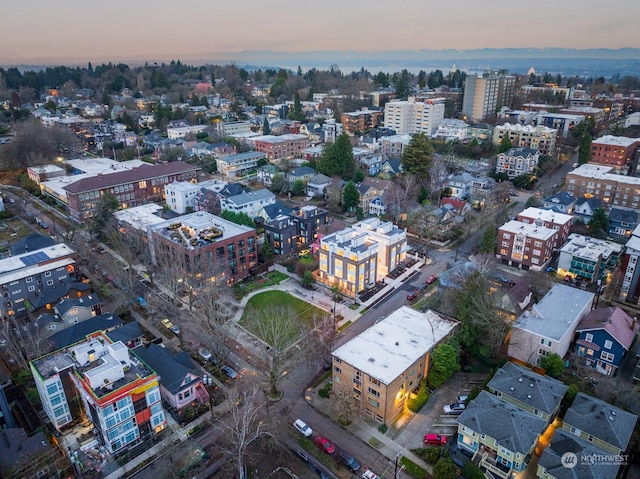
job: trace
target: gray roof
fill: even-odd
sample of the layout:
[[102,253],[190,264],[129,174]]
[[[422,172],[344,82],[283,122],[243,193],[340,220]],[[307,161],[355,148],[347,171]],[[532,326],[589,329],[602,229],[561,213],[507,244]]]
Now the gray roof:
[[232,202],[237,205],[240,206],[263,200],[275,199],[275,195],[270,190],[266,189],[261,189],[249,192],[244,192],[237,195],[228,197],[226,201]]
[[300,166],[291,171],[289,174],[292,177],[296,177],[311,176],[315,174],[316,170],[308,166]]
[[278,200],[276,203],[269,205],[263,207],[265,214],[272,220],[281,215],[288,215],[294,210]]
[[61,299],[59,303],[55,307],[56,312],[61,315],[64,314],[74,307],[89,307],[102,303],[98,295],[93,293],[87,295],[79,297],[73,297],[65,298]]
[[60,349],[85,339],[87,335],[99,331],[104,331],[121,326],[123,322],[120,317],[115,314],[109,313],[96,316],[68,327],[61,331],[50,336],[49,339],[54,345],[56,349]]
[[29,252],[33,252],[37,250],[52,246],[57,243],[53,239],[38,233],[32,233],[12,244],[10,248],[11,255],[15,256]]
[[[557,479],[610,479],[616,477],[620,465],[603,461],[595,461],[581,460],[581,457],[597,455],[610,455],[610,453],[599,448],[593,444],[561,429],[557,429],[554,434],[550,445],[545,449],[540,457],[538,464],[545,468],[548,474]],[[570,468],[562,463],[562,456],[566,453],[572,453],[576,455],[577,459],[575,467]]]
[[21,463],[21,461],[30,457],[33,458],[45,455],[51,448],[43,432],[38,432],[29,438],[23,428],[8,428],[0,431],[0,471],[7,472],[13,467]]
[[539,435],[546,429],[547,421],[483,390],[476,399],[472,400],[465,410],[458,418],[459,423],[480,434],[484,434],[496,440],[497,444],[513,452],[526,455],[536,442]]
[[623,451],[626,449],[636,424],[638,417],[634,414],[625,411],[610,404],[583,393],[578,393],[572,405],[567,411],[564,417],[563,422],[618,448]]
[[323,174],[319,173],[310,178],[308,182],[308,186],[310,183],[311,185],[318,184],[327,184],[331,183],[331,178],[330,178]]
[[553,414],[559,405],[568,387],[556,379],[538,374],[529,369],[517,365],[508,361],[503,367],[498,370],[487,386],[491,390],[500,391],[503,396],[510,396],[518,401],[548,414]]
[[612,207],[609,212],[608,216],[610,221],[614,221],[631,224],[635,226],[638,221],[638,214],[636,211],[614,207]]
[[544,203],[553,203],[567,206],[570,205],[577,200],[572,196],[566,192],[562,191],[554,195],[548,197],[544,199]]
[[149,346],[135,349],[136,354],[152,369],[160,376],[160,384],[167,389],[170,393],[175,394],[185,387],[190,387],[192,383],[183,386],[183,382],[188,374],[193,374],[198,375],[197,370],[195,365],[185,352],[177,354],[166,348],[153,344],[149,344]]
[[576,327],[581,314],[593,300],[595,294],[561,284],[556,284],[539,303],[535,304],[531,311],[526,311],[514,322],[513,327],[527,331],[557,341],[561,339],[567,331]]
[[108,337],[114,342],[120,341],[125,344],[128,342],[140,337],[144,334],[137,321],[134,321],[127,323],[122,326],[115,329],[106,333],[107,337]]

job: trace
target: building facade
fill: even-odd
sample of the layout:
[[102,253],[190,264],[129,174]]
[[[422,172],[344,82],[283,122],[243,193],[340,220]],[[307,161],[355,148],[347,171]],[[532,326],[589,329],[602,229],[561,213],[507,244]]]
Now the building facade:
[[608,135],[594,139],[591,144],[590,155],[590,163],[608,165],[613,166],[618,169],[628,166],[634,158],[640,144],[640,139]]
[[377,110],[370,110],[367,108],[363,108],[362,110],[353,112],[341,113],[341,123],[345,132],[351,134],[355,134],[356,132],[363,133],[383,124],[384,112]]
[[561,275],[568,276],[599,285],[607,280],[607,274],[615,269],[624,245],[574,233],[568,237],[567,241],[560,249],[557,272]]
[[421,102],[414,97],[410,97],[405,101],[393,101],[389,102],[385,105],[384,118],[384,126],[394,131],[398,134],[404,134],[423,133],[428,136],[432,136],[444,118],[445,102],[443,98],[425,99]]
[[533,207],[529,207],[518,214],[517,221],[538,226],[543,226],[550,229],[556,230],[558,233],[552,246],[554,250],[560,248],[567,240],[570,234],[573,221],[573,216],[549,210]]
[[508,106],[513,96],[515,81],[515,76],[485,74],[481,78],[477,75],[466,75],[462,111],[472,122],[476,123],[481,121],[485,118],[495,114],[503,106]]
[[256,151],[263,153],[268,160],[273,161],[287,159],[298,158],[302,157],[304,149],[311,146],[310,140],[307,136],[300,134],[286,134],[280,136],[266,135],[252,138]]
[[504,173],[508,175],[509,180],[525,174],[532,174],[535,170],[539,161],[539,152],[531,148],[513,148],[497,155],[496,168],[496,173]]
[[247,174],[251,171],[257,169],[260,161],[266,158],[266,154],[259,152],[251,151],[215,159],[216,161],[217,171],[224,176],[228,177],[243,176]]
[[500,227],[498,231],[496,257],[505,264],[527,270],[540,271],[551,258],[558,235],[558,231],[535,223],[530,224],[518,221],[511,220]]
[[506,123],[495,127],[492,139],[494,145],[499,145],[505,137],[508,137],[514,147],[530,148],[539,151],[541,155],[552,155],[556,153],[556,144],[557,130],[544,126],[535,126]]
[[617,206],[636,209],[640,207],[640,178],[616,174],[613,166],[583,165],[568,173],[565,182],[567,191],[576,198],[595,198],[603,202],[604,206]]

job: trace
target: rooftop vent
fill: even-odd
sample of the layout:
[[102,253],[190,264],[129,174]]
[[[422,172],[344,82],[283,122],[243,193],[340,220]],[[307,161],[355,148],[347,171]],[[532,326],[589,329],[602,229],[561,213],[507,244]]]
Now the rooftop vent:
[[510,389],[510,391],[515,391],[515,387],[511,386]]
[[520,383],[524,382],[523,381],[523,378],[519,378],[518,381]]
[[531,399],[533,397],[531,395],[527,395],[527,399]]
[[532,384],[531,382],[529,385],[530,388],[533,388],[534,386],[533,382]]
[[375,363],[375,358],[371,357],[368,359],[368,361],[373,363],[374,361]]
[[395,343],[396,346],[399,346],[399,342],[397,340]]

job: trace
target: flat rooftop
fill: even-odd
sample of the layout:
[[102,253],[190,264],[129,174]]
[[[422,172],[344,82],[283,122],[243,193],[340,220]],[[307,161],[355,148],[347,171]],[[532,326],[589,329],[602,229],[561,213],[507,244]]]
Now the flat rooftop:
[[156,204],[150,203],[113,212],[113,215],[119,222],[126,223],[137,229],[144,230],[167,221],[157,214],[163,210],[163,207]]
[[578,257],[596,262],[601,258],[606,261],[612,254],[618,255],[622,252],[623,245],[608,241],[573,233],[568,238],[567,243],[560,248],[560,252],[570,254],[574,257]]
[[498,229],[514,234],[522,234],[527,237],[544,240],[548,240],[557,234],[557,230],[552,229],[544,226],[538,226],[533,223],[525,223],[514,220],[510,220]]
[[640,138],[633,138],[617,136],[610,135],[606,135],[592,140],[592,145],[604,145],[625,147],[625,148],[633,145],[636,143],[640,142]]
[[6,284],[32,275],[37,274],[71,264],[75,264],[75,260],[70,256],[74,254],[74,251],[64,243],[59,243],[54,245],[18,255],[5,258],[0,260],[0,284]]
[[406,306],[402,306],[386,318],[375,324],[334,351],[333,356],[340,359],[367,374],[386,384],[390,383],[444,339],[458,326],[459,322],[441,316],[430,310],[426,312],[420,312]]

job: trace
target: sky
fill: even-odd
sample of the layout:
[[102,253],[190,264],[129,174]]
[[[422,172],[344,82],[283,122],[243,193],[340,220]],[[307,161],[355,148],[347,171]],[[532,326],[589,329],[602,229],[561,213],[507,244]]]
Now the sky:
[[101,2],[73,0],[5,0],[1,10],[0,37],[0,65],[25,64],[82,64],[109,61],[203,60],[233,60],[234,53],[256,50],[295,52],[328,50],[377,51],[434,49],[519,48],[609,48],[640,47],[640,0],[538,0],[534,2],[522,0],[458,0],[454,2],[427,0],[323,0],[318,2],[282,0],[112,0]]

